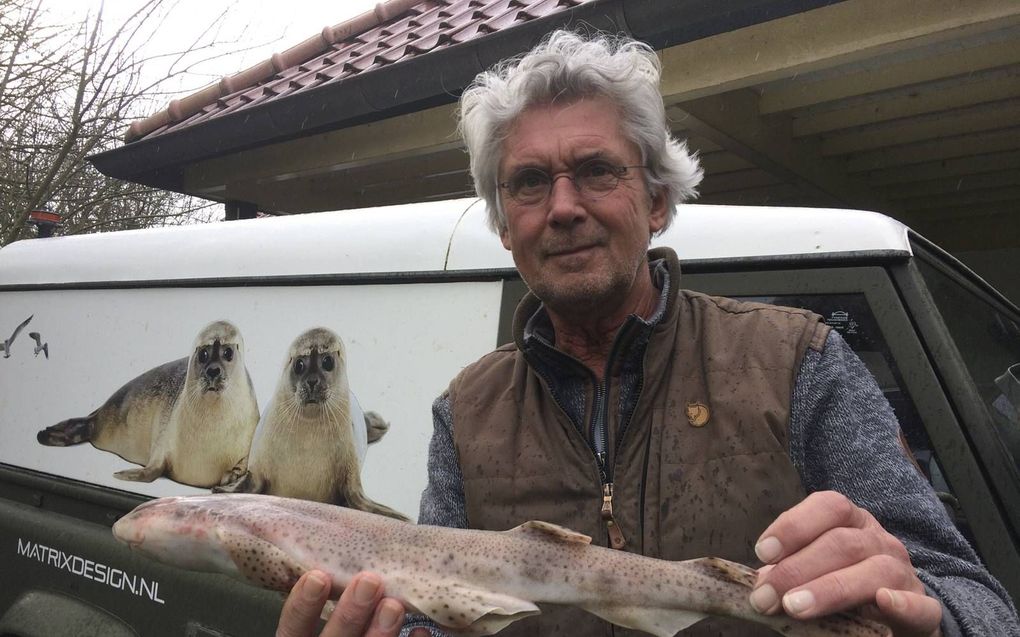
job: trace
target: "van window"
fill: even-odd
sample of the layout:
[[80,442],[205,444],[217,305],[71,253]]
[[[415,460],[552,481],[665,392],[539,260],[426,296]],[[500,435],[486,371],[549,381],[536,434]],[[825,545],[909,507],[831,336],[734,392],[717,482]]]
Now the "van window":
[[761,296],[733,296],[738,299],[806,309],[815,312],[824,318],[825,322],[840,334],[871,372],[893,409],[908,445],[918,465],[942,501],[955,524],[973,546],[975,541],[958,500],[948,483],[920,415],[904,384],[900,370],[879,327],[877,320],[863,293],[845,294],[812,294]]
[[827,324],[839,333],[869,369],[893,408],[909,446],[926,476],[938,491],[949,491],[935,460],[926,430],[913,402],[904,390],[901,374],[881,332],[864,294],[816,294],[811,295],[753,296],[735,297],[741,300],[808,309],[822,316]]
[[918,259],[917,264],[946,326],[956,344],[961,358],[974,385],[978,391],[985,407],[996,424],[995,430],[1012,457],[1014,464],[1020,462],[1020,324],[980,295],[967,288],[928,262]]

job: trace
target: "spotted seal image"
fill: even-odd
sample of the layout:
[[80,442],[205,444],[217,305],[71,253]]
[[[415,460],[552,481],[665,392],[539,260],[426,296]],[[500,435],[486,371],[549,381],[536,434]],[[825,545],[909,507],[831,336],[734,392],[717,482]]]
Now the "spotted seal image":
[[[366,497],[361,484],[361,465],[355,439],[356,432],[365,438],[365,431],[354,431],[345,347],[340,337],[327,328],[318,327],[304,332],[290,346],[284,368],[275,392],[260,420],[252,442],[247,472],[232,484],[213,489],[218,492],[259,493],[330,503],[406,520],[405,516]],[[368,439],[382,435],[387,425],[384,421],[373,422],[372,411],[357,427],[374,429]]]
[[88,442],[99,449],[111,452],[142,467],[115,472],[115,477],[124,480],[150,482],[162,476],[183,484],[206,487],[227,483],[243,473],[246,467],[245,461],[258,419],[258,406],[253,386],[244,361],[244,344],[239,330],[228,321],[216,321],[202,329],[195,339],[190,356],[160,365],[143,373],[120,388],[100,407],[87,416],[68,419],[39,432],[36,437],[42,445],[67,446]]

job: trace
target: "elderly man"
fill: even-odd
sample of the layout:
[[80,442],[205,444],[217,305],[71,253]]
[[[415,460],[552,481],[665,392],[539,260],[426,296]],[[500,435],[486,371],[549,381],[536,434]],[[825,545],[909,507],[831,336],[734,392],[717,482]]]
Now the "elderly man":
[[[535,518],[571,527],[615,548],[672,560],[712,555],[763,566],[749,600],[756,610],[805,618],[856,608],[892,627],[897,636],[1020,634],[1012,604],[950,522],[937,498],[898,443],[898,424],[875,382],[840,337],[810,312],[710,297],[681,289],[677,256],[667,249],[647,251],[651,237],[665,229],[702,177],[696,161],[670,136],[658,90],[659,68],[655,54],[643,44],[557,32],[527,55],[481,75],[462,97],[462,123],[476,187],[488,206],[491,222],[531,291],[515,314],[515,340],[464,369],[434,406],[435,431],[430,448],[430,474],[419,522],[499,531]],[[384,596],[384,581],[376,574],[360,574],[346,591],[322,635],[442,634],[413,618],[405,624],[400,603]],[[545,608],[541,615],[512,624],[506,635],[631,635],[575,608]],[[310,635],[328,592],[323,575],[313,572],[300,579],[285,606],[278,635]],[[711,618],[689,628],[684,635],[753,635],[755,626]]]

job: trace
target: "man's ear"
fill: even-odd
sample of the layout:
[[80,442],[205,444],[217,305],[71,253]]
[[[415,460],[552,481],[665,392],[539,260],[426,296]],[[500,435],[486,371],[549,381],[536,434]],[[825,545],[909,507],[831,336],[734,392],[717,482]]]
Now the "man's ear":
[[507,251],[511,250],[511,245],[509,233],[508,229],[504,228],[499,231],[499,236],[502,244]]
[[665,226],[668,218],[668,189],[664,186],[660,186],[657,193],[651,199],[651,205],[649,213],[649,225],[650,235],[653,235]]

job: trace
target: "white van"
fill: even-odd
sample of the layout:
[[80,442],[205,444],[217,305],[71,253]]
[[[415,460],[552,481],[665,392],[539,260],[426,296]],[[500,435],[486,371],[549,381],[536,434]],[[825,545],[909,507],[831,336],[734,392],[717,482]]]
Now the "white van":
[[[483,203],[468,199],[389,207],[16,242],[0,250],[0,509],[0,634],[25,637],[72,635],[272,635],[279,610],[279,598],[220,576],[186,573],[139,558],[114,542],[108,526],[147,497],[207,492],[216,485],[163,471],[151,483],[121,479],[145,464],[108,444],[88,444],[88,432],[57,447],[47,429],[70,420],[77,424],[107,402],[155,400],[168,387],[143,381],[156,369],[173,378],[169,363],[190,357],[208,325],[228,323],[239,333],[233,383],[251,379],[246,395],[264,412],[289,370],[291,342],[315,327],[327,328],[342,340],[355,429],[364,437],[362,410],[390,424],[375,444],[358,443],[367,497],[414,519],[425,480],[432,402],[461,368],[510,338],[510,316],[524,289],[509,254],[486,225]],[[1020,310],[948,255],[888,217],[859,211],[686,205],[669,231],[652,244],[673,246],[681,258],[685,287],[712,293],[810,308],[841,333],[877,376],[922,467],[990,569],[1017,599],[1020,594],[1020,478],[1016,467],[1020,446]],[[311,475],[331,467],[294,461],[295,474]],[[132,444],[148,443],[137,433],[119,433]],[[225,437],[214,432],[201,445],[219,445]],[[202,455],[204,448],[188,450],[180,464]],[[146,389],[125,399],[122,387]]]

